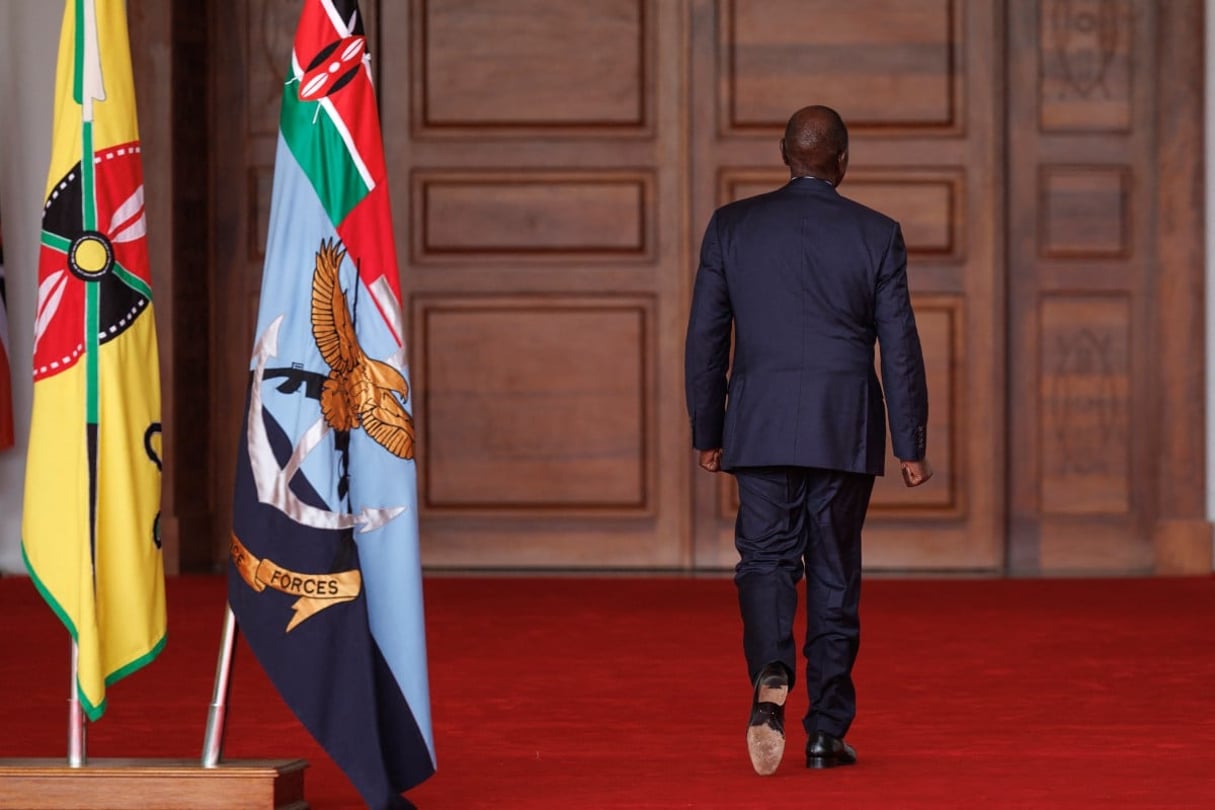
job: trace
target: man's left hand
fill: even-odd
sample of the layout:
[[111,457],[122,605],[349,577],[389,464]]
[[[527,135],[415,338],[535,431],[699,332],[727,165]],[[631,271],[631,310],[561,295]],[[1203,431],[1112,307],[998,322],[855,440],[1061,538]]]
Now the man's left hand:
[[933,470],[926,458],[914,461],[909,461],[905,460],[901,461],[901,470],[906,487],[917,487],[927,482],[933,475]]
[[720,464],[722,452],[721,447],[716,449],[700,450],[698,463],[701,468],[710,472],[719,472],[721,468]]

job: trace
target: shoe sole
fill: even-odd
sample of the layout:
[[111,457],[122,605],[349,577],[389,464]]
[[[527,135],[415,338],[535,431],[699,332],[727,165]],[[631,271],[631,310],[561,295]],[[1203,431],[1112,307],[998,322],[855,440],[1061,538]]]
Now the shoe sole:
[[[757,774],[764,776],[773,774],[778,768],[782,760],[785,746],[785,735],[766,725],[749,726],[747,733],[747,746],[753,767]],[[758,702],[768,702],[783,706],[787,698],[788,686],[770,687],[761,685],[757,698]]]
[[807,768],[816,769],[823,769],[841,766],[847,766],[856,764],[856,760],[843,760],[833,757],[807,757]]

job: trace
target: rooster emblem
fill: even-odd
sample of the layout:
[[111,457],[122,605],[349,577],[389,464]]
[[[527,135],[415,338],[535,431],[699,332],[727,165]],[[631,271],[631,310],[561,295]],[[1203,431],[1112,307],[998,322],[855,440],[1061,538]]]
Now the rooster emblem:
[[332,240],[322,241],[316,256],[312,286],[311,313],[312,332],[319,351],[331,370],[323,386],[320,399],[321,410],[328,425],[336,431],[349,431],[361,426],[371,438],[395,456],[405,459],[414,457],[414,430],[412,420],[404,406],[409,390],[407,381],[396,368],[367,356],[359,344],[347,303],[346,296],[339,284],[339,267],[346,253]]

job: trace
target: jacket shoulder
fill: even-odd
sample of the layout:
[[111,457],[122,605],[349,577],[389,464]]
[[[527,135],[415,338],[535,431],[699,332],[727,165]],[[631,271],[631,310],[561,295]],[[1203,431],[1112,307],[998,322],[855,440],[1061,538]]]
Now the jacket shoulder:
[[846,206],[856,217],[865,221],[873,226],[888,229],[895,228],[899,224],[895,219],[877,210],[867,206],[841,194],[839,198],[842,205]]
[[780,207],[797,201],[803,202],[814,199],[833,207],[836,211],[863,223],[869,227],[887,232],[897,226],[898,222],[889,216],[852,199],[837,191],[827,196],[816,195],[812,197],[798,193],[790,184],[766,192],[737,200],[723,205],[717,209],[714,216],[722,224],[734,221],[752,212],[764,210],[773,206]]
[[714,216],[720,221],[728,221],[751,211],[779,201],[782,196],[783,187],[770,191],[737,200],[724,204],[716,210]]

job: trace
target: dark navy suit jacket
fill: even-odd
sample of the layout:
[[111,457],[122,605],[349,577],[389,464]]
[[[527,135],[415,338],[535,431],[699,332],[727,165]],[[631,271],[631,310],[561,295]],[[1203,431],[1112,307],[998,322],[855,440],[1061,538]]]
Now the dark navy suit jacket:
[[[894,453],[901,460],[919,460],[925,456],[928,405],[924,364],[907,285],[905,245],[898,222],[842,196],[828,182],[801,177],[772,192],[728,204],[715,212],[705,232],[693,296],[685,352],[685,386],[695,449],[723,448],[722,468],[791,465],[873,474],[884,473],[887,406]],[[874,341],[879,343],[885,399],[874,368]],[[731,332],[736,345],[730,367]]]

